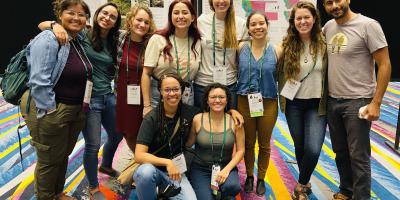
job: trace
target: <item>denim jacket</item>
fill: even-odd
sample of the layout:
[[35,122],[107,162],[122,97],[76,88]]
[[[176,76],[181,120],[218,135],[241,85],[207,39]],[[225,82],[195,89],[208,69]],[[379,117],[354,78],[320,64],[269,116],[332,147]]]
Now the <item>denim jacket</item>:
[[29,73],[30,71],[28,85],[30,89],[31,95],[36,105],[37,111],[37,117],[40,118],[44,116],[48,110],[54,109],[56,108],[55,93],[53,89],[60,77],[67,61],[69,55],[70,43],[60,46],[54,34],[49,30],[45,30],[36,36],[27,46],[27,58]]

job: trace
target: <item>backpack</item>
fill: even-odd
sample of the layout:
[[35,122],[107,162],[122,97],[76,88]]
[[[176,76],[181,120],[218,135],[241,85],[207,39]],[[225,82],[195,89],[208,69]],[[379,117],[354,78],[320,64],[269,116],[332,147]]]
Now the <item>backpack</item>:
[[5,101],[14,105],[19,105],[21,97],[28,88],[27,84],[29,77],[29,73],[27,60],[26,55],[26,48],[24,48],[13,57],[11,59],[8,65],[1,81],[0,87],[2,91]]

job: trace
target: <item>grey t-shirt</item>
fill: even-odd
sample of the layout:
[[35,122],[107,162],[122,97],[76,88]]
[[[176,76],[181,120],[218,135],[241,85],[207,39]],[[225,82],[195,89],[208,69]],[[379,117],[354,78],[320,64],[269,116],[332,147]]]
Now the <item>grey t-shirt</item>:
[[372,98],[375,92],[376,82],[374,62],[372,53],[379,49],[387,46],[386,38],[380,25],[377,21],[362,15],[358,14],[354,18],[344,24],[339,25],[332,19],[326,23],[323,30],[327,38],[328,64],[328,74],[329,96],[336,98],[345,98],[349,99],[364,98]]

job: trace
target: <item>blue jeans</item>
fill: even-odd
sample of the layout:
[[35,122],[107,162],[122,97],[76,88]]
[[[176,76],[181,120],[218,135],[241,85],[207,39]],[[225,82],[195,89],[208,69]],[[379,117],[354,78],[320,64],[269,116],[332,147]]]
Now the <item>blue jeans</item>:
[[[204,166],[200,165],[195,162],[193,162],[191,166],[190,173],[190,180],[197,197],[197,199],[202,200],[214,200],[215,195],[212,194],[212,190],[210,186],[211,180],[211,166]],[[238,172],[235,167],[230,173],[228,177],[224,183],[220,187],[221,197],[235,197],[241,190],[239,177]]]
[[291,101],[287,99],[286,109],[286,113],[285,113],[289,129],[294,142],[296,158],[299,170],[299,183],[304,185],[308,183],[317,164],[325,136],[327,123],[326,115],[319,115],[318,108],[320,99],[295,99]]
[[114,94],[110,93],[104,95],[92,97],[91,99],[90,108],[87,114],[86,125],[82,132],[84,137],[85,143],[85,150],[84,152],[83,163],[90,188],[94,188],[99,185],[97,176],[98,154],[100,148],[101,138],[101,124],[107,132],[108,138],[104,146],[102,164],[103,167],[111,168],[114,155],[117,148],[119,144],[122,139],[122,135],[117,133],[115,128],[116,124],[116,114],[115,110],[116,102],[116,98]]
[[150,100],[151,106],[152,108],[156,108],[160,101],[160,93],[158,89],[158,83],[159,81],[152,77],[151,80],[151,87],[150,85],[151,92],[150,90],[151,94],[151,98]]
[[328,100],[328,122],[333,151],[337,154],[335,159],[340,178],[340,184],[339,186],[340,192],[349,197],[359,200],[370,199],[371,179],[371,165],[370,156],[371,154],[370,139],[369,135],[371,126],[371,122],[367,120],[358,118],[359,108],[370,103],[371,99],[337,99],[329,97]]
[[[203,100],[205,92],[205,86],[202,86],[194,83],[193,85],[194,91],[194,105],[199,108],[203,110],[205,108],[201,107],[203,106]],[[237,90],[237,85],[236,83],[228,86],[227,86],[229,90],[231,95],[230,104],[230,109],[236,109],[237,107],[237,94],[236,96]]]
[[196,196],[190,183],[185,175],[183,173],[180,183],[176,181],[171,180],[166,173],[160,170],[151,164],[141,164],[138,168],[133,175],[133,179],[136,184],[136,189],[137,195],[139,200],[155,200],[157,197],[157,193],[156,188],[158,187],[159,191],[162,191],[166,186],[170,184],[174,184],[181,187],[181,192],[177,195],[168,199],[173,200],[196,200]]

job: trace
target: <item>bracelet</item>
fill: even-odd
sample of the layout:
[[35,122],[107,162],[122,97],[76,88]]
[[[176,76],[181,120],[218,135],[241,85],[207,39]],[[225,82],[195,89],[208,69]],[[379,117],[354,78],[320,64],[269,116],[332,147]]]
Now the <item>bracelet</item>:
[[53,27],[57,22],[56,21],[52,21],[50,24],[50,27],[53,31]]

